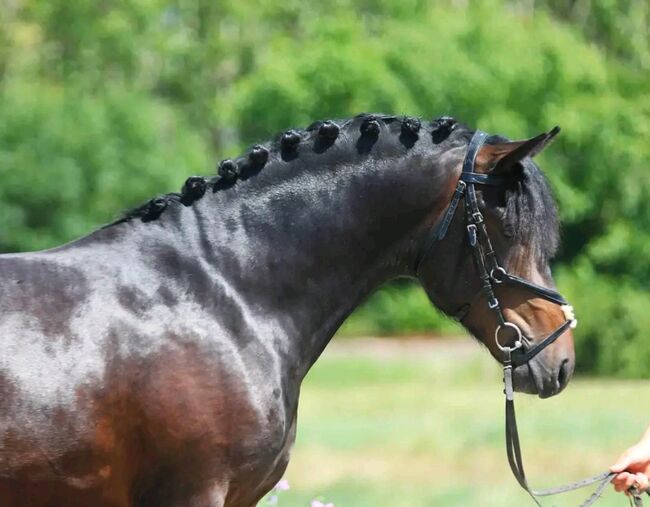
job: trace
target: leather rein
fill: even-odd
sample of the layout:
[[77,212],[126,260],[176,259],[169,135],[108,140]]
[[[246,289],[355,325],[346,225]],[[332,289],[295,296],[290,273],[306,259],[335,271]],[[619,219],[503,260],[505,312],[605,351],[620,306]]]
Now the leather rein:
[[[486,297],[488,308],[495,313],[498,323],[495,333],[496,344],[504,355],[503,365],[505,404],[505,430],[507,457],[512,473],[519,484],[531,497],[537,506],[541,507],[538,497],[551,496],[576,490],[594,484],[598,484],[593,494],[582,503],[579,507],[589,507],[599,499],[607,485],[616,474],[609,471],[555,488],[540,490],[532,489],[528,484],[524,470],[514,404],[513,369],[526,363],[555,341],[568,329],[577,325],[572,308],[560,293],[509,273],[501,266],[491,243],[484,218],[479,208],[475,185],[501,186],[506,182],[504,178],[494,175],[474,172],[477,154],[488,138],[485,132],[477,130],[471,140],[463,162],[461,175],[450,203],[440,222],[431,230],[416,261],[416,272],[436,243],[444,238],[453,219],[460,202],[464,200],[466,229],[476,269],[481,282],[481,288],[474,297],[455,312],[454,318],[460,322],[466,317],[470,310],[482,297]],[[561,306],[566,320],[554,332],[535,344],[525,336],[517,325],[506,320],[495,292],[495,286],[505,284],[526,289],[539,297]],[[516,337],[513,344],[504,344],[499,341],[499,333],[507,328],[514,332]],[[630,488],[628,494],[632,506],[643,507],[641,495],[635,488]]]

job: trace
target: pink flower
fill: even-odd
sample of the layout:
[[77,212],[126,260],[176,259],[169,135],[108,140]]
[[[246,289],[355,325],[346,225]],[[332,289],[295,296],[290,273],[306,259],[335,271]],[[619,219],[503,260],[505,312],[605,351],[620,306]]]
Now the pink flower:
[[334,507],[334,504],[330,502],[326,503],[324,503],[318,500],[312,500],[311,505],[311,507]]

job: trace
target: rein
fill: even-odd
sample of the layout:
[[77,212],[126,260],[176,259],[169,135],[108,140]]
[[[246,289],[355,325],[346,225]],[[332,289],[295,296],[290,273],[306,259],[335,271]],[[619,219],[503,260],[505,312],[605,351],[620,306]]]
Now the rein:
[[[538,497],[551,496],[576,490],[594,484],[598,485],[593,494],[582,503],[579,507],[589,507],[599,499],[607,485],[616,474],[609,471],[558,487],[535,491],[528,484],[524,470],[514,404],[513,369],[527,363],[544,349],[553,343],[568,329],[577,325],[572,308],[560,293],[509,273],[500,265],[490,240],[484,218],[478,206],[475,185],[502,186],[506,180],[498,176],[474,172],[476,156],[489,135],[477,129],[471,140],[463,162],[461,175],[450,203],[441,221],[431,231],[416,261],[416,272],[436,243],[444,238],[453,219],[460,202],[464,201],[466,229],[477,272],[481,281],[481,288],[475,296],[455,312],[454,318],[460,322],[465,318],[474,304],[485,295],[489,309],[495,313],[498,323],[495,333],[496,346],[504,353],[503,370],[505,389],[505,426],[506,448],[509,465],[517,482],[531,497],[537,506],[541,507]],[[565,316],[565,322],[543,340],[533,345],[517,325],[506,320],[495,293],[495,286],[501,284],[513,285],[523,288],[548,301],[561,306]],[[499,332],[507,328],[515,332],[516,338],[513,344],[502,344],[499,340]],[[641,495],[635,488],[629,488],[628,493],[632,506],[643,507]]]

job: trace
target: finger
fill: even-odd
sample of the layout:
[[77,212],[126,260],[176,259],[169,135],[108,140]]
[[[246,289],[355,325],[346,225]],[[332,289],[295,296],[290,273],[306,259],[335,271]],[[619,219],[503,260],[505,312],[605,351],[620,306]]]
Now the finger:
[[610,467],[610,472],[618,473],[622,472],[629,466],[630,462],[628,453],[624,453],[623,455],[619,457],[615,464]]
[[625,475],[624,479],[617,480],[614,485],[614,489],[618,492],[626,492],[635,482],[635,476],[628,473],[624,473]]
[[635,474],[635,482],[639,491],[645,491],[650,485],[650,481],[648,477],[644,474],[642,473],[639,473]]
[[622,472],[613,477],[614,478],[610,481],[613,483],[618,483],[623,484],[626,480],[630,474],[629,472]]
[[627,489],[624,483],[619,483],[614,486],[615,491],[618,492],[623,492],[627,491]]
[[617,492],[621,492],[626,490],[626,482],[630,474],[626,472],[622,472],[612,479],[612,483],[614,488]]

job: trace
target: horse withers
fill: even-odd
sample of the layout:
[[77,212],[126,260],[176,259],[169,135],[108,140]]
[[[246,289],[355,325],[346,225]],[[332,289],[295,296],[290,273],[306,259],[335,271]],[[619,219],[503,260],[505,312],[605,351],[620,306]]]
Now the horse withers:
[[[469,303],[461,322],[502,362],[504,358],[494,339],[499,322],[482,292],[463,213],[454,213],[442,238],[422,256],[433,226],[438,225],[453,199],[473,132],[449,117],[425,123],[416,118],[364,114],[348,120],[316,122],[304,130],[291,130],[235,159],[222,161],[214,178],[189,177],[181,192],[159,196],[109,225],[66,245],[48,251],[0,255],[0,506],[175,507],[252,507],[282,477],[294,438],[300,383],[345,318],[377,287],[398,276],[418,277],[435,305],[450,316]],[[551,138],[547,135],[522,143],[491,135],[477,151],[472,171],[501,178],[503,184],[477,187],[476,203],[493,244],[494,255],[508,272],[549,288],[553,285],[548,263],[558,245],[558,219],[548,184],[531,157]],[[520,330],[528,346],[535,346],[566,320],[560,307],[521,286],[504,284],[494,286],[504,318]],[[569,330],[538,354],[515,369],[515,389],[544,396],[556,395],[570,379],[574,358]],[[497,333],[503,344],[515,338]]]

